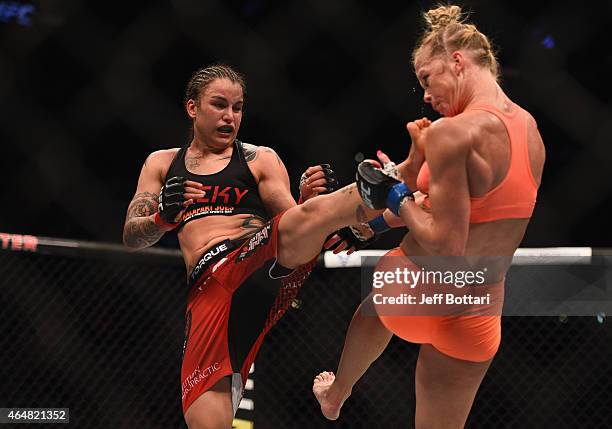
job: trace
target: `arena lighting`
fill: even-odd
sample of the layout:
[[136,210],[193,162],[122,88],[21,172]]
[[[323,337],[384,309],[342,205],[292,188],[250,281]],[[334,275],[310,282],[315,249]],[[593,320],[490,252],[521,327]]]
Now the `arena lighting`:
[[28,27],[32,25],[32,21],[31,17],[37,8],[34,4],[11,1],[0,1],[0,23],[6,23],[15,22],[20,25]]
[[555,47],[555,42],[553,37],[549,35],[547,35],[541,42],[543,46],[547,49],[551,49]]

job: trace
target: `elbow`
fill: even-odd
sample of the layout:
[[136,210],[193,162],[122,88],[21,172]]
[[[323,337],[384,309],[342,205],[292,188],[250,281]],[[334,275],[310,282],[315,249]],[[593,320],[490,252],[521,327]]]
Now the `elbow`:
[[436,254],[438,256],[449,256],[454,257],[465,256],[465,247],[461,246],[443,245],[438,247]]
[[127,250],[134,251],[139,249],[133,244],[135,243],[131,242],[124,234],[123,239],[123,245]]
[[467,241],[467,231],[465,234],[452,230],[436,228],[432,221],[427,228],[419,228],[417,224],[415,228],[410,228],[411,225],[407,225],[417,241],[423,249],[432,256],[465,256]]
[[130,243],[128,239],[124,236],[123,239],[123,245],[126,249],[131,250],[138,250],[134,247],[133,247],[132,243]]
[[452,237],[446,236],[440,236],[433,240],[430,244],[430,248],[428,249],[433,255],[438,256],[465,256],[466,244],[465,240],[459,240]]
[[140,249],[144,247],[144,245],[143,247],[139,241],[140,240],[135,240],[133,236],[129,234],[128,228],[124,228],[122,239],[124,247],[131,251],[135,251]]
[[137,251],[145,247],[146,246],[142,246],[132,243],[131,243],[124,238],[123,243],[124,246],[128,251],[133,252]]

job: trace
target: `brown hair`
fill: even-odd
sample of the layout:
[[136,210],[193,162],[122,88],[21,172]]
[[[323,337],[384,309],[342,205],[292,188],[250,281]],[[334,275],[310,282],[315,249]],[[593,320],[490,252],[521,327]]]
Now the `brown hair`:
[[499,65],[495,53],[492,48],[489,39],[472,24],[465,23],[466,17],[461,11],[461,7],[454,5],[441,5],[422,14],[426,24],[426,30],[417,43],[412,56],[413,65],[416,57],[423,48],[430,48],[430,56],[448,55],[457,50],[463,49],[472,53],[472,57],[480,66],[488,68],[498,80],[499,76]]
[[184,104],[190,99],[198,101],[205,88],[216,79],[228,78],[232,82],[241,85],[244,97],[246,94],[246,86],[244,77],[230,66],[223,64],[218,64],[199,69],[193,73],[186,87],[185,93]]

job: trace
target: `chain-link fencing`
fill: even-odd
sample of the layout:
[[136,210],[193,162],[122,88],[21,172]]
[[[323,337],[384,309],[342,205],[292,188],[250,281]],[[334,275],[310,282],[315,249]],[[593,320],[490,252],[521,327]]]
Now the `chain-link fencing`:
[[[59,255],[4,250],[0,252],[0,311],[2,326],[0,340],[0,407],[70,407],[70,428],[184,428],[180,400],[180,371],[186,291],[183,265],[178,257],[120,252],[82,252],[68,247]],[[245,395],[247,404],[238,412],[244,421],[237,426],[260,429],[293,428],[413,428],[415,402],[414,371],[418,346],[395,339],[357,385],[337,422],[325,421],[311,392],[312,378],[322,370],[335,370],[350,319],[360,300],[360,269],[316,269],[283,319],[270,332],[255,363],[254,376]],[[473,428],[572,428],[605,427],[612,417],[608,393],[612,387],[612,330],[602,314],[598,317],[504,317],[502,345],[480,389],[466,427]]]

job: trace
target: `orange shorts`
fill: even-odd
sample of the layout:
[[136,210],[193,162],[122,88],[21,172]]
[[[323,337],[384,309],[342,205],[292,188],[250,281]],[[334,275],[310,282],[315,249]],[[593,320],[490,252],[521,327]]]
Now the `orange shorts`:
[[[400,338],[410,342],[422,344],[430,344],[444,354],[454,358],[476,362],[482,362],[491,359],[497,352],[501,339],[501,310],[499,314],[450,316],[446,315],[404,315],[390,314],[375,305],[379,318],[385,327]],[[394,267],[400,262],[410,268],[415,268],[414,264],[408,259],[399,247],[388,252],[385,256],[392,256],[405,257],[405,262],[398,258],[394,258]],[[503,281],[492,286],[503,292]],[[384,256],[376,267],[378,271],[383,264]]]

